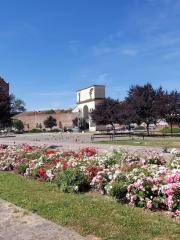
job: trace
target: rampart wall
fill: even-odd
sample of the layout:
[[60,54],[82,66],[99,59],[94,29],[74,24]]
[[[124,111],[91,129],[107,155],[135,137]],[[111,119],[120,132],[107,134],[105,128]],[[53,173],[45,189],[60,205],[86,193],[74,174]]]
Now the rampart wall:
[[45,114],[41,111],[24,112],[16,115],[13,118],[13,120],[20,120],[23,122],[24,126],[24,130],[27,130],[29,124],[29,129],[37,128],[36,127],[36,125],[41,123],[43,129],[45,127],[43,122],[50,116],[51,116],[57,120],[57,126],[53,128],[59,128],[59,122],[61,121],[63,129],[64,127],[73,126],[72,121],[76,116],[77,118],[77,113],[64,113],[60,111],[62,110],[55,110],[56,113],[52,114]]

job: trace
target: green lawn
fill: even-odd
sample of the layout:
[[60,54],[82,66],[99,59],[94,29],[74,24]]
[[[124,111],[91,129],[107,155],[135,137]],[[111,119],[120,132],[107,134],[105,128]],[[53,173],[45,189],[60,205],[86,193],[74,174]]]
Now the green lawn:
[[180,138],[176,138],[170,137],[171,138],[157,139],[150,138],[146,138],[143,140],[142,138],[136,139],[130,139],[130,141],[127,137],[127,140],[121,140],[121,139],[110,141],[101,141],[101,142],[96,141],[93,143],[102,144],[120,145],[143,146],[160,147],[176,148],[180,148]]
[[82,194],[69,194],[61,193],[55,186],[48,183],[43,183],[10,173],[0,172],[0,197],[29,211],[33,212],[62,226],[72,227],[76,231],[85,236],[91,234],[106,240],[114,239],[119,240],[132,240],[136,239],[140,240],[153,239],[155,240],[180,239],[180,223],[174,222],[163,215],[146,211],[142,209],[134,208],[118,203],[112,199],[94,193]]

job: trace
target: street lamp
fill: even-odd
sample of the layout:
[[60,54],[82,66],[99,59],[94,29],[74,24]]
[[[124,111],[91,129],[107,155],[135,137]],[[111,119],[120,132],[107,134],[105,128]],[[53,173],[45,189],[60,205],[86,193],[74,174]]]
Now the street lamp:
[[117,88],[118,96],[118,101],[119,99],[119,88]]

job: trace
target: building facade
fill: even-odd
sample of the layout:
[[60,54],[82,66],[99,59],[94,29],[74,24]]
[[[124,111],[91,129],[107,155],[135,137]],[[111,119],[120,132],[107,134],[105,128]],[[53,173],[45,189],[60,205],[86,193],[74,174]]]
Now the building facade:
[[93,109],[95,109],[96,105],[105,98],[105,86],[103,85],[93,85],[91,86],[77,91],[77,96],[78,116],[78,125],[80,129],[84,130],[89,129],[90,131],[105,130],[106,128],[107,127],[100,125],[102,126],[95,125],[92,120],[90,114]]

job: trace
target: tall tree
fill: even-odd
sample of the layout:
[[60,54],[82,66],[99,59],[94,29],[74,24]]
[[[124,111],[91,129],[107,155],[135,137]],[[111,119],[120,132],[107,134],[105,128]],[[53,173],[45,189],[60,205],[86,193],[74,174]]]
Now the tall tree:
[[171,136],[173,135],[172,130],[172,125],[175,124],[179,124],[180,122],[180,93],[177,92],[177,90],[173,91],[172,90],[169,94],[167,91],[162,100],[163,104],[163,117],[166,121],[166,122],[170,124],[171,128]]
[[50,128],[52,131],[52,127],[57,126],[57,120],[51,116],[49,116],[44,122],[44,124],[46,128]]
[[108,125],[108,124],[112,125],[112,126],[114,130],[114,124],[119,122],[119,115],[118,117],[119,107],[120,105],[118,100],[111,99],[110,97],[104,99],[96,105],[95,109],[90,113],[92,120],[96,125]]
[[12,124],[11,115],[11,108],[12,96],[10,96],[6,93],[4,91],[2,87],[0,85],[0,126],[3,127],[7,127],[11,125]]
[[117,112],[118,116],[118,122],[116,123],[129,125],[129,129],[132,123],[138,123],[138,119],[136,115],[135,109],[132,109],[131,103],[130,105],[129,102],[123,101],[124,102],[120,102],[119,111]]
[[72,120],[73,126],[77,127],[78,125],[78,118],[76,117]]
[[24,127],[23,122],[20,120],[16,120],[14,121],[13,122],[13,127],[14,127],[18,130],[22,130]]
[[26,111],[25,105],[26,105],[24,101],[22,99],[16,98],[14,94],[11,94],[12,103],[11,104],[11,113],[13,113],[13,114],[17,112],[22,112]]
[[152,124],[156,124],[158,120],[162,117],[162,109],[163,107],[161,103],[161,98],[163,98],[164,94],[164,92],[160,86],[156,91],[149,82],[143,86],[137,85],[133,86],[133,84],[128,91],[128,95],[125,99],[124,106],[125,109],[128,109],[128,113],[130,121],[132,122],[136,122],[137,124],[146,123],[147,129],[148,134],[149,132],[149,125]]

